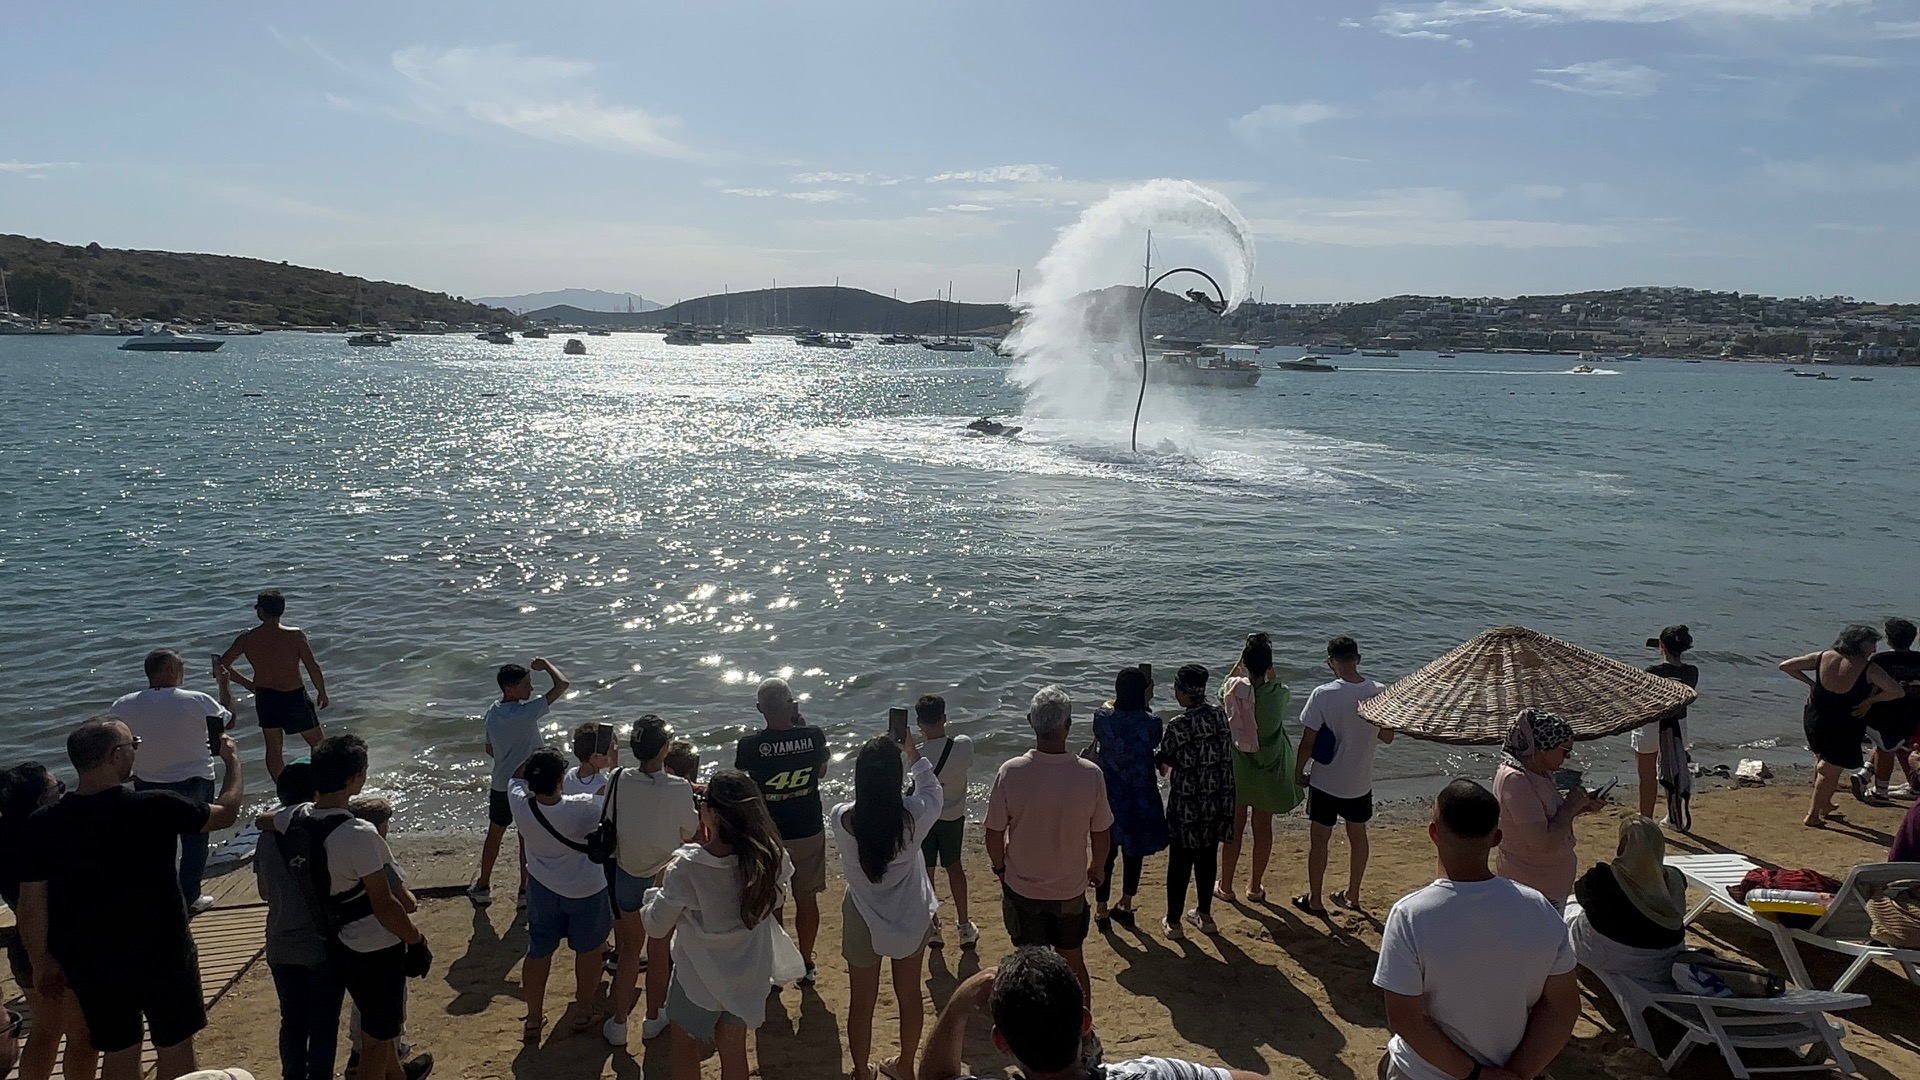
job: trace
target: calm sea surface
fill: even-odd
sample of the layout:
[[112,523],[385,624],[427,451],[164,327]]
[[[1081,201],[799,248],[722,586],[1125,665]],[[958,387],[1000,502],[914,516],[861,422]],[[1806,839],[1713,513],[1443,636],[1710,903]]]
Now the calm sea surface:
[[[935,690],[993,760],[1019,752],[1029,694],[1058,680],[1090,709],[1123,664],[1229,666],[1246,631],[1269,630],[1297,704],[1324,673],[1319,657],[1329,634],[1355,635],[1376,677],[1395,678],[1488,626],[1515,621],[1644,664],[1643,640],[1670,621],[1692,624],[1703,699],[1693,712],[1697,758],[1798,760],[1799,693],[1772,663],[1830,641],[1843,622],[1920,614],[1912,453],[1920,440],[1920,370],[1869,370],[1873,383],[1794,380],[1772,365],[1615,363],[1619,375],[1570,377],[1571,357],[1338,357],[1334,376],[1268,372],[1255,392],[1154,389],[1140,460],[1126,453],[1126,427],[1027,420],[1031,431],[1010,442],[965,434],[967,419],[1023,412],[999,359],[864,344],[847,354],[784,342],[678,349],[649,334],[587,339],[593,356],[562,357],[560,339],[499,348],[458,335],[352,350],[337,336],[275,334],[231,341],[216,354],[123,354],[113,338],[0,338],[0,365],[13,395],[0,440],[0,759],[59,761],[67,728],[142,684],[140,656],[162,644],[189,656],[191,686],[211,691],[204,658],[249,624],[253,591],[279,586],[316,645],[334,702],[324,721],[370,739],[380,786],[398,797],[409,826],[476,824],[486,775],[479,725],[498,663],[550,656],[575,682],[552,727],[659,711],[693,736],[710,762],[752,725],[755,681],[786,673],[841,752],[883,729],[886,708]],[[1379,756],[1387,791],[1410,792],[1448,771],[1490,772],[1487,755],[1401,741]],[[1624,744],[1581,749],[1603,776],[1626,769]],[[255,763],[261,748],[248,706],[243,747]]]

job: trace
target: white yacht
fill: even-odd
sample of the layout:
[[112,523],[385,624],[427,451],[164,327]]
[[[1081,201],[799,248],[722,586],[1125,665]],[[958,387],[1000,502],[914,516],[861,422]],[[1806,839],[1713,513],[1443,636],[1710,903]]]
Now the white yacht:
[[127,339],[118,348],[123,351],[208,352],[216,351],[226,343],[222,340],[178,334],[164,327],[149,327],[144,333]]

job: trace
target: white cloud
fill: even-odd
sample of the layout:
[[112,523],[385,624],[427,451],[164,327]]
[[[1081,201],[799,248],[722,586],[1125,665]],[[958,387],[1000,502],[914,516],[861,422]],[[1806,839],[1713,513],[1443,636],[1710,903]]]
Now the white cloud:
[[1643,98],[1654,94],[1662,77],[1662,73],[1642,65],[1622,60],[1598,60],[1574,64],[1558,69],[1537,69],[1537,74],[1546,77],[1533,80],[1539,84],[1563,91],[1601,97]]
[[1876,57],[1848,54],[1816,54],[1805,57],[1801,62],[1811,65],[1847,69],[1877,69],[1895,66],[1892,61]]
[[1509,189],[1516,197],[1533,200],[1549,200],[1561,198],[1566,193],[1564,188],[1556,185],[1534,184],[1536,185],[1516,185]]
[[975,203],[954,203],[939,207],[928,207],[929,212],[936,213],[977,213],[991,211],[991,207]]
[[791,177],[791,182],[804,185],[843,184],[864,185],[870,183],[871,175],[867,173],[826,172],[809,172],[796,174]]
[[1058,172],[1053,165],[1041,164],[1020,164],[999,166],[982,169],[947,172],[927,177],[928,184],[947,183],[991,184],[998,183],[1035,183],[1058,178]]
[[1823,157],[1801,160],[1768,160],[1764,167],[1765,175],[1778,187],[1795,192],[1805,192],[1828,195],[1920,191],[1920,156],[1901,161],[1836,161]]
[[768,198],[776,196],[780,193],[772,189],[756,188],[727,188],[722,190],[722,193],[736,196],[754,198]]
[[1470,0],[1444,0],[1420,4],[1386,4],[1371,20],[1374,26],[1392,36],[1449,40],[1455,36],[1448,31],[1470,23],[1500,22],[1535,26],[1566,22],[1656,23],[1708,17],[1805,18],[1835,8],[1866,5],[1871,0]]
[[1881,21],[1875,23],[1875,35],[1885,40],[1901,40],[1920,39],[1920,20],[1896,22]]
[[1571,222],[1478,216],[1465,196],[1448,189],[1421,188],[1381,192],[1358,199],[1295,198],[1243,206],[1254,233],[1263,239],[1358,248],[1428,247],[1486,247],[1507,249],[1590,248],[1644,240],[1648,231],[1645,222]]
[[38,162],[0,161],[0,175],[16,175],[31,179],[44,179],[49,172],[54,170],[77,167],[79,162]]
[[783,197],[792,200],[813,203],[822,203],[842,201],[852,201],[857,199],[852,193],[836,189],[817,189],[783,193]]
[[1272,103],[1264,105],[1229,122],[1228,126],[1233,135],[1244,144],[1255,149],[1267,149],[1278,143],[1296,139],[1307,127],[1352,115],[1350,109],[1315,101],[1303,101],[1296,103]]
[[586,84],[596,68],[590,62],[522,53],[516,45],[440,48],[421,46],[397,51],[391,55],[392,69],[403,78],[412,101],[414,119],[443,124],[462,117],[501,127],[541,140],[680,159],[694,159],[700,155],[671,137],[679,121],[637,107],[603,102]]

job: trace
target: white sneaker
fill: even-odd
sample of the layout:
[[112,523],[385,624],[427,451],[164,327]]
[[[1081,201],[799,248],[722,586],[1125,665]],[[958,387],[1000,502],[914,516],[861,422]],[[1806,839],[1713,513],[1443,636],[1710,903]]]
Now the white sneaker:
[[969,921],[958,923],[957,930],[958,944],[963,948],[976,944],[979,939],[979,930]]
[[936,916],[931,923],[927,946],[933,948],[942,948],[945,944],[940,919]]
[[216,901],[211,895],[201,895],[190,904],[188,910],[190,916],[202,913],[212,908]]
[[609,1017],[603,1025],[602,1030],[602,1035],[609,1044],[616,1047],[626,1047],[628,1039],[628,1025],[617,1017]]
[[1892,798],[1906,800],[1915,798],[1915,786],[1909,783],[1894,786],[1888,789],[1887,795]]
[[644,1019],[642,1026],[642,1034],[643,1040],[651,1040],[665,1033],[670,1025],[670,1021],[663,1013]]

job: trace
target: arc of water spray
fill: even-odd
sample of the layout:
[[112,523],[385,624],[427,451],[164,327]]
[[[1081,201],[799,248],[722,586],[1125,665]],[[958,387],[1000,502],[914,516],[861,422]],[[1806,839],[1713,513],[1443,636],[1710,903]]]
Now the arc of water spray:
[[1188,298],[1206,305],[1216,315],[1229,310],[1224,291],[1216,280],[1204,271],[1190,267],[1179,267],[1167,271],[1152,280],[1143,292],[1138,314],[1138,332],[1141,357],[1141,379],[1130,436],[1130,450],[1137,454],[1137,430],[1148,379],[1148,354],[1145,322],[1148,302],[1159,284],[1167,278],[1182,273],[1196,274],[1206,279],[1213,288],[1218,302],[1193,289]]

